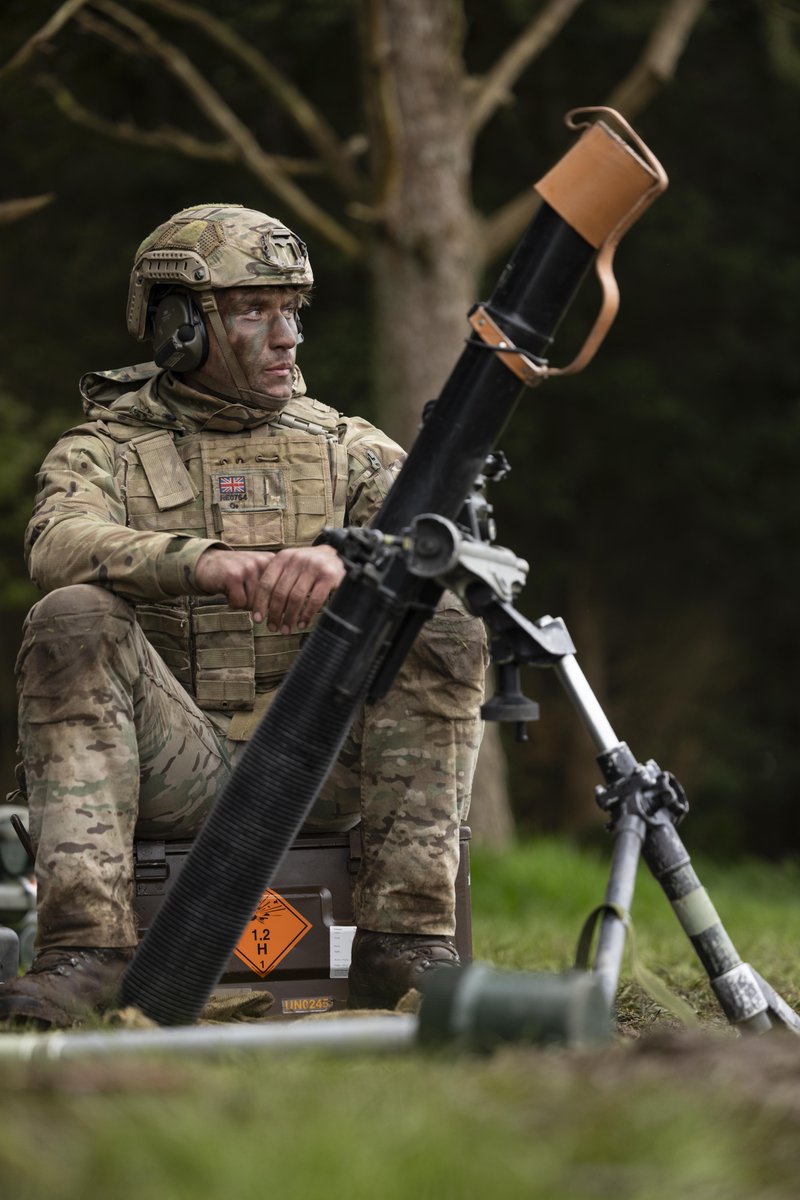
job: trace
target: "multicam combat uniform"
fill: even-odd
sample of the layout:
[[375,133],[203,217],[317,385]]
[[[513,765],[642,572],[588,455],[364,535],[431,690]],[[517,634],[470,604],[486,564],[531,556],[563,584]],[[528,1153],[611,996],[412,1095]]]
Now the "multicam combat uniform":
[[[276,635],[218,599],[197,595],[194,568],[208,547],[276,550],[311,543],[324,525],[365,524],[377,511],[402,461],[401,449],[361,418],[347,418],[307,396],[298,370],[293,397],[278,414],[192,391],[180,380],[149,365],[87,376],[82,385],[87,423],[65,434],[43,463],[25,547],[32,578],[46,595],[28,614],[19,660],[20,730],[37,861],[40,946],[124,947],[136,944],[131,854],[134,834],[179,838],[195,834],[306,635]],[[425,627],[388,696],[361,712],[310,819],[316,826],[344,830],[361,818],[366,854],[355,897],[357,923],[384,932],[453,933],[459,822],[466,816],[480,732],[484,650],[482,627],[448,595]]]

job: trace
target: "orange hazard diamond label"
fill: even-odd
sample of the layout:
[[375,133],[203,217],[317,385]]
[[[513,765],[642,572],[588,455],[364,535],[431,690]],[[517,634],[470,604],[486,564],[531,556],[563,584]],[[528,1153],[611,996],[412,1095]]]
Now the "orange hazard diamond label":
[[269,889],[264,894],[251,921],[247,925],[234,949],[235,955],[259,976],[264,977],[280,963],[312,927],[310,922],[279,894]]

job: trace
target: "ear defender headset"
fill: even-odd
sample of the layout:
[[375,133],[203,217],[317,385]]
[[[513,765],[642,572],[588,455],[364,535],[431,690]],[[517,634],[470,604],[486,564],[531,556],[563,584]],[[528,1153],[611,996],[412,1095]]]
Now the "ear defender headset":
[[[201,312],[190,294],[181,292],[171,292],[157,300],[152,310],[152,336],[155,362],[158,367],[178,373],[188,373],[198,369],[205,363],[208,353],[208,336]],[[301,322],[298,314],[295,318],[298,345],[304,341]]]
[[201,312],[191,296],[184,292],[170,292],[157,300],[152,311],[152,336],[155,362],[160,368],[179,373],[186,373],[196,370],[202,366],[208,356],[208,337]]

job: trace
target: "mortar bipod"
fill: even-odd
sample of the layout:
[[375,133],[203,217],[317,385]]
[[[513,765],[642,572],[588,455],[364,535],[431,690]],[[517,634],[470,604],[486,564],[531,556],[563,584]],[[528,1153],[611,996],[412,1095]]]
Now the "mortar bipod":
[[519,724],[535,717],[537,706],[521,694],[518,683],[521,664],[553,668],[598,751],[597,760],[605,783],[595,791],[598,804],[609,814],[609,829],[615,841],[592,970],[611,1014],[617,990],[640,855],[660,884],[704,968],[719,1003],[729,1022],[749,1032],[762,1033],[778,1025],[800,1035],[800,1018],[763,978],[740,958],[705,889],[701,885],[675,827],[689,809],[678,780],[651,761],[638,763],[626,743],[619,740],[576,660],[574,645],[562,619],[547,616],[530,623],[511,603],[526,578],[527,564],[505,549],[463,536],[456,526],[440,517],[423,514],[411,525],[407,550],[409,570],[420,575],[429,574],[458,592],[471,612],[483,619],[491,633],[491,658],[498,665],[503,695],[483,706],[484,718],[511,720]]
[[598,803],[609,815],[609,828],[615,840],[603,912],[592,969],[600,981],[610,1008],[616,993],[624,948],[627,915],[632,905],[636,873],[640,854],[663,890],[707,974],[718,1001],[729,1022],[747,1032],[762,1033],[778,1025],[800,1035],[800,1018],[755,970],[741,960],[696,872],[675,827],[689,809],[682,789],[672,775],[661,770],[653,761],[638,763],[626,744],[617,738],[572,653],[553,663],[554,669],[600,753],[596,757],[606,783],[596,793]]

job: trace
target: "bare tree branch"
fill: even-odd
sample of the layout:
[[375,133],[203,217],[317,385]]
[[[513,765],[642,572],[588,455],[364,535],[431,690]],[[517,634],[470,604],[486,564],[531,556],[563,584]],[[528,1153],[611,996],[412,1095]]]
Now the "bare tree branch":
[[395,78],[392,51],[386,27],[384,0],[365,0],[361,7],[361,33],[365,70],[368,81],[365,94],[375,188],[372,206],[357,206],[360,219],[375,224],[381,221],[387,205],[399,186],[400,163],[399,158],[402,124]]
[[779,77],[796,88],[800,85],[800,55],[795,38],[795,34],[800,24],[800,13],[775,0],[763,0],[763,23],[766,47],[773,66]]
[[549,46],[572,15],[585,0],[549,0],[518,37],[505,51],[488,74],[478,81],[478,87],[472,100],[468,118],[468,126],[472,138],[476,136],[500,106],[508,102],[512,88],[527,67]]
[[331,126],[287,77],[266,60],[260,52],[211,12],[183,0],[137,0],[164,13],[195,25],[220,46],[249,68],[252,74],[279,104],[301,130],[327,167],[331,178],[346,196],[354,200],[364,196],[364,182],[347,152],[346,147]]
[[55,198],[54,192],[33,197],[0,202],[0,224],[12,223],[31,215],[50,204]]
[[88,110],[62,83],[51,76],[40,76],[37,82],[49,92],[60,112],[74,123],[102,135],[151,148],[174,150],[188,157],[233,163],[239,160],[238,148],[231,141],[207,142],[169,126],[154,130],[145,130],[128,121],[114,122]]
[[665,6],[639,60],[628,74],[613,90],[606,103],[629,118],[638,114],[661,88],[673,79],[679,58],[683,52],[695,25],[707,7],[710,0],[671,0]]
[[[122,141],[154,149],[174,151],[188,157],[212,161],[234,163],[241,157],[237,148],[231,141],[208,142],[168,125],[152,130],[143,129],[131,121],[112,121],[88,109],[58,80],[51,76],[38,76],[37,83],[48,91],[61,113],[74,123],[93,132]],[[323,171],[322,163],[273,155],[273,161],[290,175],[320,175]]]
[[75,23],[82,32],[92,34],[101,38],[128,56],[141,58],[145,54],[140,42],[125,33],[110,21],[103,20],[95,14],[84,10],[77,15]]
[[41,47],[57,34],[60,30],[78,11],[88,0],[66,0],[51,17],[12,57],[0,70],[0,77],[25,65],[36,52]]
[[237,149],[239,159],[262,185],[277,196],[309,229],[313,229],[348,257],[357,258],[361,253],[361,244],[353,235],[318,206],[296,185],[273,157],[266,153],[249,130],[196,68],[183,51],[163,38],[146,22],[113,0],[93,0],[92,6],[134,33],[141,41],[167,68],[186,90],[200,110],[216,128],[220,130]]

